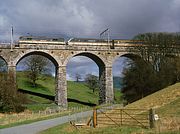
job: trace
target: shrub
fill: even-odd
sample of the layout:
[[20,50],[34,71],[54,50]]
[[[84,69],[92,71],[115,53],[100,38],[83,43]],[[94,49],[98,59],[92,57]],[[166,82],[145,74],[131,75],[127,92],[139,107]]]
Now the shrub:
[[1,75],[0,80],[0,112],[20,112],[24,110],[25,108],[22,104],[27,100],[25,95],[18,92],[17,91],[17,86],[14,78],[13,73],[8,73],[10,74],[5,74]]

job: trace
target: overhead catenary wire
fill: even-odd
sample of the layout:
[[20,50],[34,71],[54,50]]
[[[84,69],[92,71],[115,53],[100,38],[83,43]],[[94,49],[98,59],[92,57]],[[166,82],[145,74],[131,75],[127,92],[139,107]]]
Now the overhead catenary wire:
[[[13,40],[15,41],[19,40],[19,37],[22,36],[40,36],[57,37],[62,37],[66,39],[67,40],[71,38],[69,37],[80,38],[100,38],[97,36],[97,32],[98,34],[100,30],[98,29],[91,30],[91,31],[88,35],[87,33],[85,34],[77,32],[78,33],[71,31],[71,30],[67,28],[63,28],[59,30],[52,28],[54,29],[32,28],[30,30],[30,28],[18,26],[13,26]],[[6,27],[1,27],[0,30],[0,42],[8,42],[9,38],[10,32],[9,30],[6,30]],[[123,39],[118,35],[124,35],[117,32],[112,32],[110,37],[109,28],[108,28],[103,31],[105,33],[103,38],[105,38],[106,36],[107,41],[111,39],[109,38],[118,39]],[[103,34],[102,31],[101,34]]]

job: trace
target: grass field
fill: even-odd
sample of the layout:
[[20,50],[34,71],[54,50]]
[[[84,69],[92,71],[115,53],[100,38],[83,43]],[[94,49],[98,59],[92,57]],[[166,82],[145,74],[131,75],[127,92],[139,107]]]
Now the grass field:
[[[55,78],[51,77],[52,76],[42,75],[40,78],[36,83],[37,83],[37,86],[34,88],[27,77],[27,75],[23,72],[17,72],[17,76],[18,88],[29,91],[33,92],[47,95],[54,96],[55,92]],[[67,91],[68,95],[68,98],[71,99],[77,100],[83,102],[95,104],[98,104],[99,97],[99,93],[97,90],[93,93],[85,84],[85,83],[69,81],[67,83],[68,87]],[[50,100],[40,97],[33,95],[28,95],[28,99],[30,100],[30,104],[27,105],[28,109],[33,110],[42,110],[49,106],[53,105],[54,102]],[[71,107],[82,107],[85,105],[75,102],[68,102],[68,106]],[[115,93],[116,103],[120,103],[121,102],[120,98],[121,94],[119,90],[115,90]]]
[[[64,125],[57,126],[41,132],[38,134],[156,134],[158,133],[156,131],[149,129],[144,129],[136,127],[114,127],[98,128],[81,128],[77,130],[77,129],[72,126],[71,126],[68,124],[62,124]],[[170,132],[161,132],[157,134],[178,134],[180,133],[177,131],[172,131]]]
[[62,124],[64,125],[57,126],[41,132],[38,134],[141,134],[142,131],[147,133],[150,130],[140,129],[142,128],[131,127],[133,128],[125,127],[118,127],[120,128],[114,127],[98,128],[83,128],[77,129],[72,126],[68,124]]
[[54,85],[55,81],[54,78],[49,76],[41,76],[37,82],[36,81],[37,85],[35,88],[34,88],[27,77],[27,76],[25,72],[17,72],[17,76],[18,88],[20,88],[24,90],[31,91],[33,92],[40,93],[48,95],[54,95],[55,83]]

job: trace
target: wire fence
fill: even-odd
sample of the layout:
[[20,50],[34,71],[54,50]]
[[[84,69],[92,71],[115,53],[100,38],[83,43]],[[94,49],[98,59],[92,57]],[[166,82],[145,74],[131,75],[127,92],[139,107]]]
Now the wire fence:
[[35,111],[37,112],[27,110],[21,113],[14,113],[4,114],[0,114],[0,126],[8,125],[16,123],[18,123],[26,121],[36,120],[47,119],[53,117],[51,118],[56,117],[58,117],[66,115],[70,115],[74,113],[86,111],[91,109],[88,107],[72,107],[67,109],[59,108],[47,108],[46,110],[42,111]]
[[[40,120],[67,115],[69,116],[69,122],[73,121],[79,125],[89,125],[95,127],[100,127],[113,126],[120,127],[124,126],[148,128],[154,128],[153,130],[157,133],[168,132],[166,131],[175,132],[180,132],[180,115],[176,113],[168,113],[162,114],[161,112],[157,112],[157,114],[154,110],[150,109],[130,109],[120,108],[108,107],[94,108],[94,112],[93,113],[92,111],[90,116],[86,116],[85,112],[83,111],[88,111],[93,109],[89,107],[72,107],[67,109],[59,108],[55,107],[57,108],[47,108],[46,110],[42,111],[32,112],[34,111],[27,111],[20,113],[0,114],[0,126],[10,125],[15,123],[19,123],[27,121],[35,121]],[[74,113],[78,113],[79,114],[74,114]]]

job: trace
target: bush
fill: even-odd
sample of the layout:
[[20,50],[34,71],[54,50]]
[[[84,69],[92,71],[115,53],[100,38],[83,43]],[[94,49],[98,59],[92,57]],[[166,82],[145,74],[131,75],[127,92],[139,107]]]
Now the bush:
[[25,108],[22,104],[27,100],[25,95],[18,92],[17,91],[17,85],[16,85],[14,77],[12,73],[7,74],[9,75],[5,74],[2,75],[1,73],[0,80],[0,112],[20,112],[24,110]]

